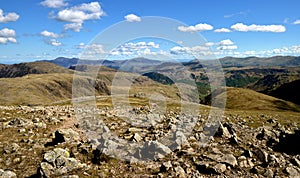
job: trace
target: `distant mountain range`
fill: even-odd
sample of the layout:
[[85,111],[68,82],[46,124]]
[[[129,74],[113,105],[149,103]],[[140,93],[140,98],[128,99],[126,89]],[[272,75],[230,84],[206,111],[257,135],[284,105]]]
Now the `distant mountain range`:
[[[290,56],[276,56],[267,58],[251,57],[243,58],[227,57],[219,59],[220,62],[224,68],[233,67],[272,67],[276,66],[285,67],[300,66],[300,57]],[[107,67],[116,68],[120,68],[125,64],[132,67],[132,71],[135,65],[143,64],[144,67],[148,64],[156,65],[165,63],[163,61],[155,60],[144,58],[137,58],[126,60],[115,60],[111,61],[107,60],[81,60],[77,58],[71,58],[59,57],[53,60],[43,60],[43,62],[50,62],[61,66],[67,68],[71,66],[79,64],[94,65],[102,65]],[[183,62],[183,65],[188,66],[192,69],[202,68],[201,64],[212,65],[215,63],[214,60],[193,60],[188,62]],[[126,68],[129,69],[131,68]]]
[[[71,94],[71,86],[74,70],[84,72],[92,68],[97,70],[99,65],[102,65],[98,92],[108,94],[108,87],[113,79],[116,71],[121,71],[139,73],[157,82],[170,87],[177,81],[184,81],[180,77],[173,80],[162,74],[167,73],[171,75],[179,71],[184,67],[191,72],[189,77],[197,83],[200,100],[204,103],[209,103],[210,87],[208,78],[205,72],[206,67],[214,67],[216,61],[200,60],[194,60],[187,62],[180,63],[168,62],[143,58],[136,58],[128,60],[116,60],[112,61],[104,60],[80,60],[76,58],[67,58],[61,57],[53,60],[41,61],[8,65],[0,64],[0,82],[2,87],[0,96],[2,103],[14,103],[16,98],[23,98],[21,101],[25,103],[32,98],[28,95],[36,96],[36,103],[43,103],[43,99],[50,102],[57,100],[70,98]],[[251,89],[252,93],[248,90],[238,90],[230,89],[228,93],[244,93],[253,94],[262,97],[263,95],[254,94],[254,91],[281,99],[276,105],[270,105],[270,107],[276,107],[280,109],[278,104],[283,103],[282,100],[290,101],[300,105],[300,57],[282,56],[277,57],[265,58],[250,57],[246,58],[238,58],[228,57],[220,59],[220,63],[222,64],[227,86],[230,87]],[[283,109],[292,108],[298,107],[285,102]],[[232,94],[230,100],[236,100],[240,97]],[[229,108],[235,108],[239,105],[237,100],[233,102],[236,103]],[[90,82],[88,78],[82,78],[82,82]],[[18,93],[23,93],[22,97],[18,97]],[[49,99],[45,96],[55,96]],[[269,98],[268,101],[276,101]],[[41,74],[39,75],[30,75],[32,74]],[[19,77],[19,79],[14,78]]]

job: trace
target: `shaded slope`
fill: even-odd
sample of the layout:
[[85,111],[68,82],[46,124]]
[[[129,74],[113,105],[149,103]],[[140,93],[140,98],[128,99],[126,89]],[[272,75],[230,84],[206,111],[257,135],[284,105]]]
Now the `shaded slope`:
[[[254,91],[248,89],[238,88],[233,88],[229,87],[231,88],[227,88],[226,95],[227,96],[226,107],[227,109],[246,110],[262,110],[281,111],[285,110],[294,111],[300,111],[300,106],[295,104],[291,102],[286,101]],[[217,99],[223,97],[225,95],[224,91],[216,91],[216,97]]]
[[291,82],[283,84],[276,89],[270,92],[269,94],[272,96],[286,100],[291,101],[299,105],[300,105],[300,80],[296,80]]

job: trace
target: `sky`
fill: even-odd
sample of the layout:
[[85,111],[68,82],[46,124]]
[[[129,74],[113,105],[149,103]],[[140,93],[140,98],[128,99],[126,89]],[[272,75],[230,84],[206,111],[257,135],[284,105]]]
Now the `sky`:
[[[89,57],[97,59],[107,55],[111,59],[123,59],[141,56],[151,58],[169,58],[186,59],[199,54],[199,58],[219,58],[228,56],[241,57],[255,56],[264,57],[283,55],[300,56],[300,16],[299,9],[300,1],[290,0],[283,1],[265,0],[233,0],[229,1],[213,0],[208,1],[188,0],[105,0],[98,1],[91,0],[1,0],[0,5],[0,63],[15,63],[40,60],[48,60],[60,57]],[[145,33],[147,37],[141,38]]]

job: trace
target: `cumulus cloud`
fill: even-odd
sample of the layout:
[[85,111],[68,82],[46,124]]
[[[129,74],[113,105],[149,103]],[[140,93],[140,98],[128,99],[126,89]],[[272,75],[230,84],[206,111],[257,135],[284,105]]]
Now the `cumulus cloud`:
[[140,22],[141,20],[141,18],[134,14],[129,14],[124,17],[126,20],[126,21],[131,22]]
[[297,20],[292,23],[295,25],[296,25],[300,24],[300,20]]
[[213,42],[209,42],[205,43],[205,46],[214,46],[216,44]]
[[226,33],[233,32],[229,29],[225,28],[220,28],[222,29],[217,29],[213,32],[220,33]]
[[229,39],[224,39],[226,40],[223,40],[217,43],[218,47],[217,46],[217,50],[234,50],[238,48],[237,45],[233,44],[235,43]]
[[91,58],[95,57],[92,55],[102,54],[106,54],[106,50],[105,52],[104,47],[103,45],[94,43],[94,44],[85,45],[84,43],[81,43],[75,47],[78,49],[84,49],[84,53],[85,57]]
[[250,25],[246,25],[242,23],[238,23],[231,26],[231,28],[232,30],[244,32],[252,31],[257,32],[272,32],[276,33],[285,32],[286,30],[286,28],[282,25],[258,25],[254,24]]
[[213,26],[210,25],[205,23],[201,23],[199,24],[198,24],[194,26],[179,26],[178,29],[179,31],[186,32],[197,32],[204,31],[213,30]]
[[0,23],[13,22],[18,20],[19,19],[19,15],[15,13],[10,13],[4,14],[3,10],[1,8],[0,11]]
[[135,43],[131,42],[127,43],[124,44],[112,51],[112,55],[155,55],[155,53],[150,49],[157,49],[161,46],[159,44],[149,41],[151,42],[139,42]]
[[229,45],[233,45],[235,43],[233,42],[229,39],[225,39],[227,40],[223,40],[218,43],[219,46]]
[[50,32],[46,30],[45,30],[41,32],[40,35],[46,37],[56,38],[60,38],[64,36],[63,35],[57,34],[53,32]]
[[216,48],[219,50],[234,50],[238,48],[236,45],[229,45],[227,46],[220,46]]
[[44,0],[46,1],[42,1],[41,4],[42,5],[46,7],[53,8],[60,8],[68,5],[69,4],[63,1],[65,0]]
[[100,19],[100,17],[104,15],[104,12],[101,8],[100,4],[97,2],[92,2],[88,4],[85,3],[78,6],[76,6],[59,11],[56,18],[58,20],[66,22],[78,23],[82,23],[86,20]]
[[51,39],[49,40],[45,40],[45,43],[49,45],[56,46],[60,46],[63,44],[55,39]]
[[64,30],[71,30],[75,32],[80,32],[80,31],[82,28],[82,23],[72,23],[68,24],[65,24],[64,26]]
[[203,54],[209,52],[209,47],[205,46],[198,46],[188,47],[176,46],[170,49],[170,51],[171,54],[179,55],[190,54]]
[[1,44],[5,44],[9,42],[13,43],[17,43],[17,40],[15,39],[16,33],[14,30],[6,28],[5,28],[1,30],[0,31],[0,42]]
[[89,20],[95,20],[100,19],[101,16],[105,15],[105,13],[98,2],[92,2],[87,4],[85,3],[84,3],[78,6],[76,6],[59,11],[56,17],[57,20],[65,22],[72,22],[69,24],[64,25],[64,29],[67,30],[72,30],[75,32],[79,32],[81,29],[84,22],[84,21]]

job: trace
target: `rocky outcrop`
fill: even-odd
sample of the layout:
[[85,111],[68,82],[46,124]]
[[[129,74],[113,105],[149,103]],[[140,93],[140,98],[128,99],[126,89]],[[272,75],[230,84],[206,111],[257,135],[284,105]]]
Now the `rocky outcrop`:
[[[283,125],[286,121],[280,123],[279,116],[258,115],[227,115],[219,124],[216,134],[208,139],[206,144],[202,144],[207,130],[216,126],[205,126],[206,115],[200,115],[194,127],[190,130],[191,115],[181,115],[175,111],[170,111],[164,114],[154,114],[152,108],[146,107],[135,107],[128,116],[132,116],[130,122],[125,122],[121,117],[125,111],[108,108],[102,108],[96,111],[106,125],[97,125],[99,120],[90,120],[85,116],[81,125],[76,121],[74,109],[69,106],[26,107],[22,106],[0,106],[0,126],[1,130],[0,137],[0,177],[28,177],[32,176],[73,178],[80,177],[149,177],[153,176],[166,177],[292,177],[300,177],[299,128],[299,124],[295,123]],[[253,120],[257,117],[265,120],[253,127]],[[187,127],[191,134],[186,134],[183,129],[176,128],[181,124]],[[134,123],[132,121],[139,118],[138,116],[147,116],[147,119]],[[82,134],[85,129],[95,129],[86,134]],[[124,147],[123,143],[130,143],[132,147]],[[144,128],[139,125],[144,122],[148,122]],[[109,134],[114,133],[119,140]],[[96,134],[100,129],[102,134]]]

